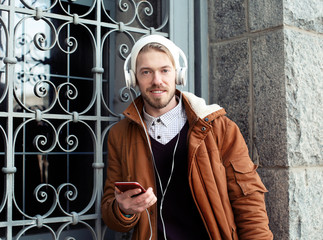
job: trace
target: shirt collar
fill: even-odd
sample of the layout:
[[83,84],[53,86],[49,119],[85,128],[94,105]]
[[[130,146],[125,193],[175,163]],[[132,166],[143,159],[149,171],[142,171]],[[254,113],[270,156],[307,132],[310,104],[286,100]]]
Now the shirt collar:
[[174,119],[178,118],[178,117],[183,115],[183,111],[184,111],[181,99],[177,96],[176,97],[177,101],[178,99],[178,104],[172,109],[164,114],[158,117],[154,117],[150,115],[145,111],[145,106],[143,109],[143,114],[145,122],[147,125],[148,129],[154,124],[156,124],[156,122],[160,121],[160,123],[167,127],[172,123]]

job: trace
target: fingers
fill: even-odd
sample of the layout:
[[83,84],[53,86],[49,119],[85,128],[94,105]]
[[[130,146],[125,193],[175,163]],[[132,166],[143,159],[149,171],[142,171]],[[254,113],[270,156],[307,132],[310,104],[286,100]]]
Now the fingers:
[[123,192],[121,192],[116,186],[115,188],[115,194],[121,195],[119,196],[122,198],[127,198],[135,196],[141,193],[143,191],[139,188],[130,190]]
[[115,186],[115,191],[117,194],[121,194],[121,191],[116,187]]
[[116,189],[115,192],[116,201],[118,202],[120,210],[124,213],[127,214],[134,214],[143,212],[146,209],[150,207],[156,203],[157,199],[154,193],[152,188],[148,188],[148,190],[144,193],[137,196],[133,196],[138,194],[142,191],[139,189],[129,190],[125,192],[120,192],[119,189]]
[[157,198],[153,192],[153,189],[152,188],[148,188],[147,192],[145,193],[148,193],[148,198],[146,199],[147,207],[147,208],[153,205],[157,202]]

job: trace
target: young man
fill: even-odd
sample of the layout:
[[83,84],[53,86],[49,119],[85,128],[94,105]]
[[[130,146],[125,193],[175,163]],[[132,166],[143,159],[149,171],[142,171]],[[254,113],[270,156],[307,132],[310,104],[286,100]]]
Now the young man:
[[[176,82],[182,85],[185,76],[180,76],[179,72],[184,70],[179,66],[180,49],[171,41],[158,35],[151,35],[138,40],[131,53],[131,70],[141,94],[124,112],[125,118],[111,128],[108,139],[108,158],[107,177],[101,206],[103,219],[110,228],[117,231],[128,231],[134,228],[132,239],[166,239],[170,240],[191,239],[274,239],[269,228],[264,199],[265,188],[256,171],[256,167],[250,160],[245,142],[236,124],[226,117],[224,109],[216,105],[206,105],[204,100],[190,93],[182,93],[176,89]],[[143,193],[139,188],[121,192],[113,183],[120,182],[139,182],[147,191]]]

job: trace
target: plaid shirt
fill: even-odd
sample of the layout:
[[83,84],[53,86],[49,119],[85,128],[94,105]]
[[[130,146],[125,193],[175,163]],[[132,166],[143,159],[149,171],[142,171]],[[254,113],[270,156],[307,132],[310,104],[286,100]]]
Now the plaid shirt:
[[187,120],[187,116],[181,101],[180,101],[175,108],[160,116],[156,118],[148,114],[144,108],[143,112],[144,116],[144,120],[147,126],[148,130],[148,134],[153,138],[160,143],[165,145],[177,135],[185,124]]

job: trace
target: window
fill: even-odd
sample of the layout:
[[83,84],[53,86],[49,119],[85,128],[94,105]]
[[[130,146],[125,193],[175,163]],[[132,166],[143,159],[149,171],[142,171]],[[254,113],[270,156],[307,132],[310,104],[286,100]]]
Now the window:
[[[18,1],[0,0],[0,170],[0,178],[5,180],[0,182],[0,239],[43,239],[63,239],[68,236],[77,239],[102,239],[107,236],[113,240],[114,233],[106,230],[101,221],[100,214],[100,202],[105,171],[104,166],[106,159],[106,139],[110,127],[121,118],[121,113],[129,103],[129,94],[137,94],[134,88],[130,93],[124,88],[123,63],[133,44],[140,36],[159,31],[175,40],[187,51],[189,39],[179,39],[180,31],[188,36],[193,37],[192,30],[189,35],[186,30],[178,30],[182,20],[177,22],[174,12],[178,7],[192,9],[193,0],[179,7],[175,1],[149,0],[145,1],[119,0],[80,0],[76,1],[62,0],[30,0]],[[187,10],[187,19],[191,18],[192,10]]]

